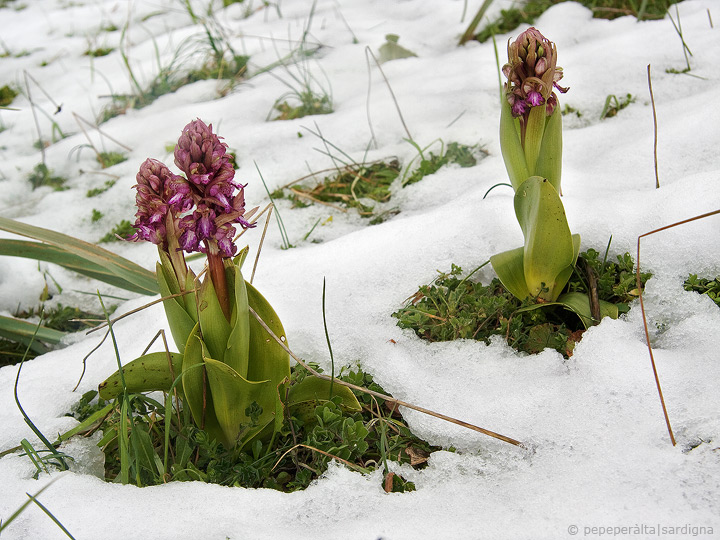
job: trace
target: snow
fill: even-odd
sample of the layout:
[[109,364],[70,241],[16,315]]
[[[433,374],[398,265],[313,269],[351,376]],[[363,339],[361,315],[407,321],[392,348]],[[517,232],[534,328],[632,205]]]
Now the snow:
[[[309,25],[310,0],[284,0],[278,10],[248,1],[217,12],[235,48],[250,57],[252,78],[216,100],[219,82],[199,82],[101,125],[105,132],[132,149],[127,161],[103,172],[118,176],[115,186],[94,199],[85,192],[106,182],[72,113],[91,120],[108,102],[106,94],[130,92],[130,82],[119,51],[92,60],[82,54],[90,44],[118,47],[122,33],[101,31],[109,23],[128,28],[124,49],[142,85],[200,32],[179,1],[156,0],[152,2],[25,0],[23,9],[3,8],[0,38],[11,55],[0,60],[0,84],[23,85],[23,69],[62,107],[61,113],[31,81],[32,98],[69,136],[46,149],[49,168],[69,178],[69,191],[31,190],[26,175],[41,161],[31,107],[21,95],[12,104],[20,111],[0,111],[0,215],[94,241],[134,213],[134,174],[146,156],[173,162],[165,149],[196,116],[212,124],[237,155],[249,207],[269,202],[255,164],[272,190],[312,171],[332,167],[315,130],[357,160],[397,156],[405,165],[416,156],[378,67],[366,63],[366,46],[376,53],[390,32],[418,56],[382,64],[411,135],[422,146],[452,142],[481,145],[490,155],[468,170],[450,167],[394,193],[391,203],[402,212],[385,223],[371,227],[353,212],[341,213],[324,206],[292,211],[284,200],[278,204],[294,249],[282,250],[279,231],[272,223],[254,282],[281,315],[292,351],[329,369],[321,312],[322,281],[327,280],[327,319],[337,364],[360,365],[395,397],[524,441],[526,451],[411,410],[402,411],[414,431],[432,443],[457,450],[433,453],[426,470],[401,469],[419,489],[409,494],[384,494],[379,471],[366,477],[333,464],[325,475],[305,491],[292,494],[190,483],[144,488],[105,483],[97,477],[102,459],[92,441],[72,441],[63,449],[77,458],[72,472],[51,475],[56,481],[39,498],[76,538],[331,538],[400,540],[414,538],[568,538],[573,524],[581,537],[611,535],[622,538],[713,536],[720,532],[720,364],[717,346],[720,311],[709,299],[681,289],[688,272],[711,278],[720,274],[720,215],[643,238],[642,267],[654,273],[645,296],[659,374],[678,445],[670,445],[645,344],[638,304],[621,320],[606,320],[587,332],[569,361],[550,349],[532,356],[518,354],[498,339],[487,345],[472,340],[430,344],[397,327],[391,315],[412,292],[455,263],[468,272],[496,253],[522,244],[509,189],[486,190],[506,178],[498,141],[498,80],[492,43],[455,45],[464,28],[461,1],[403,0],[318,0],[307,41],[323,45],[304,66],[333,94],[335,113],[285,122],[266,122],[274,101],[287,91],[288,71],[259,72],[291,49]],[[708,18],[720,19],[717,2],[687,0],[678,5],[684,38],[693,53],[689,75],[666,73],[685,66],[682,44],[669,19],[651,22],[593,19],[590,11],[575,3],[557,4],[534,24],[557,45],[569,92],[560,101],[582,111],[582,118],[565,116],[563,198],[571,230],[582,235],[583,247],[603,251],[612,234],[611,256],[635,250],[638,234],[720,208],[720,114],[715,105],[720,36]],[[71,392],[82,370],[82,358],[99,342],[98,334],[70,336],[67,346],[25,364],[17,390],[24,409],[48,436],[71,428],[76,422],[64,415],[79,398],[116,369],[113,347],[107,342],[91,357],[78,392]],[[119,292],[44,263],[0,257],[0,315],[38,305],[45,269],[63,288],[61,295],[48,278],[55,302],[99,309],[87,292]],[[6,519],[50,478],[33,479],[30,460],[11,454],[0,460],[0,517]],[[122,360],[135,358],[165,322],[163,309],[155,305],[115,325]],[[17,410],[12,392],[18,367],[0,368],[0,452],[34,437]],[[33,505],[4,531],[3,539],[64,538],[64,534]],[[149,268],[155,268],[154,246],[117,243],[109,248]],[[654,187],[652,113],[647,85],[649,63],[657,111],[660,190]],[[637,100],[612,119],[598,120],[606,97],[631,93]],[[121,290],[118,314],[148,302]],[[496,37],[502,58],[505,42],[522,29]],[[244,235],[254,253],[261,235],[253,232]],[[39,113],[42,134],[49,138],[52,125]],[[686,528],[662,536],[647,527]],[[476,275],[486,283],[493,275],[488,265]],[[368,113],[377,144],[369,149]],[[93,208],[106,215],[96,224],[89,219]],[[306,242],[302,239],[319,217],[321,222]],[[494,3],[490,16],[510,2]]]

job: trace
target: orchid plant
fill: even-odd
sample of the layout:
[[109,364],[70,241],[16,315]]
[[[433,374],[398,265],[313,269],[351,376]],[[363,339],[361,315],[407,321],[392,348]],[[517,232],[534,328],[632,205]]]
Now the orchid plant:
[[[156,266],[156,276],[170,328],[178,353],[150,353],[130,362],[100,385],[100,397],[110,399],[127,392],[169,391],[177,379],[183,405],[188,407],[195,424],[227,448],[242,447],[254,440],[266,440],[281,429],[284,417],[309,404],[339,396],[342,406],[358,411],[361,407],[349,389],[312,376],[291,387],[289,355],[284,347],[274,340],[251,313],[251,308],[283,342],[286,335],[278,316],[264,297],[242,277],[241,267],[249,249],[238,251],[235,241],[237,227],[248,229],[255,225],[250,221],[257,210],[245,211],[244,186],[234,180],[235,171],[227,147],[207,124],[198,119],[184,127],[174,152],[175,164],[185,176],[175,174],[161,161],[146,159],[136,177],[136,233],[127,240],[148,241],[157,245],[160,259]],[[185,253],[201,252],[207,257],[207,271],[202,280],[187,265]]]
[[[558,85],[563,76],[563,69],[557,65],[557,47],[534,28],[529,28],[514,41],[508,43],[508,63],[503,66],[502,71],[507,80],[503,89],[504,98],[501,104],[500,135],[501,150],[512,186],[515,191],[514,208],[525,239],[524,246],[495,255],[489,259],[503,285],[520,300],[530,299],[537,304],[560,304],[578,313],[586,327],[598,316],[592,317],[589,301],[585,295],[578,293],[561,293],[572,274],[579,254],[580,236],[571,234],[561,199],[562,135],[562,118],[555,89],[563,94],[569,89]],[[617,308],[606,302],[600,302],[600,316],[609,315],[617,317]]]

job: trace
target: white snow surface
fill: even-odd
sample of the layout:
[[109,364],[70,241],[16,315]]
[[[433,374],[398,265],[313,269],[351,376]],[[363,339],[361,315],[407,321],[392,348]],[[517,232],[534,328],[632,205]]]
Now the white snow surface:
[[[51,478],[60,477],[39,498],[77,539],[265,539],[568,538],[601,536],[648,538],[716,537],[720,532],[720,361],[718,350],[720,311],[708,298],[682,290],[682,280],[691,272],[707,278],[720,274],[720,215],[646,237],[642,244],[642,268],[655,274],[646,289],[646,307],[653,332],[655,359],[678,445],[670,444],[645,342],[639,304],[620,320],[606,320],[587,331],[570,360],[549,349],[537,355],[518,354],[501,341],[429,343],[398,327],[392,315],[409,295],[455,263],[468,272],[496,253],[523,243],[513,210],[511,189],[489,187],[507,180],[498,142],[498,76],[492,42],[456,45],[479,2],[470,2],[464,23],[461,0],[317,0],[306,42],[322,47],[302,66],[333,92],[334,113],[278,123],[265,120],[291,78],[282,66],[259,73],[296,45],[308,25],[312,1],[284,0],[278,9],[247,0],[216,13],[236,49],[250,55],[250,78],[220,98],[221,82],[201,81],[101,125],[106,133],[131,148],[128,161],[105,171],[118,180],[105,194],[89,199],[85,192],[106,182],[73,115],[93,120],[109,101],[106,95],[133,90],[118,47],[122,33],[101,28],[128,25],[123,46],[136,77],[144,85],[189,41],[203,38],[180,1],[23,0],[0,9],[0,38],[9,55],[0,59],[0,83],[24,87],[26,70],[43,137],[51,138],[50,116],[70,136],[46,148],[47,165],[69,179],[67,191],[31,190],[27,176],[42,157],[32,143],[38,138],[29,101],[21,95],[0,117],[0,215],[95,242],[121,220],[134,216],[135,173],[146,156],[162,160],[175,169],[166,146],[175,142],[184,125],[198,117],[211,124],[237,154],[248,207],[269,203],[255,164],[272,191],[308,173],[333,166],[314,130],[357,161],[362,160],[374,133],[367,160],[395,156],[407,165],[416,155],[377,65],[366,61],[366,48],[376,52],[390,32],[418,56],[382,65],[413,139],[437,152],[441,141],[483,145],[490,155],[471,168],[448,167],[404,189],[397,183],[389,205],[402,211],[388,222],[371,227],[353,211],[342,213],[323,205],[293,210],[285,200],[278,205],[294,249],[282,250],[279,232],[273,220],[254,282],[279,313],[295,354],[329,368],[320,306],[323,278],[327,280],[327,319],[337,364],[362,366],[393,396],[523,441],[522,449],[411,410],[402,411],[414,432],[434,444],[458,450],[434,452],[425,470],[401,469],[418,490],[407,494],[385,494],[380,471],[366,477],[335,464],[304,492],[292,493],[177,482],[147,489],[106,483],[97,477],[103,459],[93,441],[73,441],[64,449],[76,458],[72,471],[33,478],[29,458],[13,454],[0,459],[0,517],[6,519]],[[557,45],[569,92],[559,99],[583,113],[581,118],[565,116],[563,200],[572,232],[582,234],[582,246],[603,252],[612,234],[611,256],[635,250],[638,234],[720,208],[720,113],[717,106],[720,48],[720,8],[715,0],[687,0],[677,5],[684,38],[692,53],[690,74],[667,73],[685,67],[682,44],[669,18],[651,22],[593,19],[590,10],[570,1],[549,9],[534,25]],[[109,339],[90,359],[79,390],[73,392],[85,356],[101,338],[78,333],[64,347],[24,364],[17,392],[28,415],[49,437],[77,423],[65,415],[76,401],[117,368]],[[46,269],[63,289],[47,278],[54,302],[99,310],[89,291],[119,295],[117,315],[149,301],[43,263],[0,256],[0,314],[38,306]],[[0,368],[0,451],[36,439],[16,408],[13,393],[17,367]],[[122,360],[134,359],[166,321],[158,304],[115,324]],[[3,532],[2,539],[66,538],[63,532],[33,504]],[[117,243],[109,248],[153,270],[155,246]],[[658,123],[659,190],[654,187],[653,118],[646,78],[650,63]],[[598,120],[607,95],[637,97],[614,118]],[[117,47],[109,56],[92,59],[82,54],[90,45]],[[502,63],[506,41],[526,28],[496,37]],[[260,230],[244,235],[255,253]],[[476,275],[485,283],[494,276],[489,265]],[[105,214],[97,224],[89,219],[94,208]],[[103,144],[96,131],[88,130],[96,146]],[[494,3],[490,17],[510,2]],[[208,0],[192,3],[201,14]],[[57,115],[48,95],[63,107]],[[322,224],[302,240],[319,217]],[[105,138],[108,151],[121,148]]]

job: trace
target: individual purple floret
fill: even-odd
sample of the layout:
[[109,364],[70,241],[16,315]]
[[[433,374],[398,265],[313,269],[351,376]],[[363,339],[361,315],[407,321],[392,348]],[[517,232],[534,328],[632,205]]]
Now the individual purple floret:
[[556,89],[562,93],[567,92],[568,88],[560,87],[557,82],[563,78],[563,71],[561,67],[557,67],[557,51],[554,43],[545,38],[537,29],[531,27],[520,35],[514,42],[508,44],[508,56],[509,62],[503,66],[502,70],[508,81],[505,86],[506,95],[514,117],[527,117],[532,107],[545,106],[547,116],[551,116],[557,103],[557,97],[553,90]]

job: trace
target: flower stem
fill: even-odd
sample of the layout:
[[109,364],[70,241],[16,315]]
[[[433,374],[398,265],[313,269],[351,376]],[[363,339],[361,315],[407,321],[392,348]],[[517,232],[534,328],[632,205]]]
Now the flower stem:
[[209,272],[215,291],[218,301],[225,316],[229,323],[231,319],[231,313],[227,282],[223,260],[219,253],[218,248],[216,243],[207,242],[208,251],[207,254],[209,268]]

